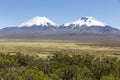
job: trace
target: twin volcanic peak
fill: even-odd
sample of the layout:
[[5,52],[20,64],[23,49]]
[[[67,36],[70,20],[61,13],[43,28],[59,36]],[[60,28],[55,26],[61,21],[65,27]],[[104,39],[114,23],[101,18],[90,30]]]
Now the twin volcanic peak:
[[68,32],[72,32],[70,31],[77,32],[103,32],[101,33],[106,32],[120,32],[120,30],[112,27],[98,20],[93,17],[86,16],[81,18],[82,19],[79,19],[76,21],[66,23],[62,25],[56,25],[56,23],[55,23],[46,17],[42,17],[36,16],[38,17],[35,17],[23,23],[16,27],[8,27],[1,30],[4,31],[11,31],[11,32],[15,31],[19,32],[20,31],[30,31],[28,32],[32,31],[36,31],[38,32],[43,31],[41,32],[46,31],[54,31],[59,32],[57,31],[64,32],[62,31]]
[[[63,26],[71,26],[69,25],[80,26],[85,25],[89,27],[92,26],[103,26],[103,27],[107,25],[103,23],[104,22],[99,21],[93,17],[85,16],[86,17],[81,17],[83,18],[76,20],[78,21],[75,21],[63,24]],[[36,16],[38,17],[35,17],[19,25],[18,27],[28,27],[36,25],[37,26],[47,26],[52,25],[53,26],[57,26],[55,23],[46,17],[42,17]]]

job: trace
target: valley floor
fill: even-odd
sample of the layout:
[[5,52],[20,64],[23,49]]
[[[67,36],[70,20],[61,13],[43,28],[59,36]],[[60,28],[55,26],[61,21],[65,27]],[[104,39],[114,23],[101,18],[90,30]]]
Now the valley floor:
[[90,54],[105,55],[115,56],[119,57],[120,55],[120,46],[118,45],[114,45],[114,46],[110,44],[92,43],[83,43],[82,41],[82,43],[70,40],[15,40],[11,39],[13,40],[9,40],[5,39],[7,40],[0,40],[0,53],[9,54],[15,54],[19,52],[24,54],[35,55],[42,57],[50,56],[51,55],[55,52],[60,52],[72,55],[81,54],[88,54],[86,53]]
[[1,39],[0,42],[0,80],[120,80],[120,48],[119,43],[114,44],[114,42],[112,43],[94,43],[86,42],[86,43],[78,41],[72,40],[43,40],[37,39],[33,40],[29,39]]

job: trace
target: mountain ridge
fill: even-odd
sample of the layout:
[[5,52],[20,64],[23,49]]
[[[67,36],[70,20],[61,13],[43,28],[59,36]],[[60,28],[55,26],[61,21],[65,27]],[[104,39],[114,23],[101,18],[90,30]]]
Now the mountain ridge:
[[7,27],[0,30],[0,31],[4,32],[4,31],[8,32],[6,31],[11,32],[20,32],[25,31],[23,32],[27,31],[26,32],[28,31],[31,32],[29,31],[34,32],[38,32],[42,31],[40,32],[48,31],[63,32],[91,32],[95,33],[93,32],[97,33],[95,32],[102,33],[109,33],[120,32],[120,30],[116,28],[110,26],[106,24],[101,21],[98,20],[93,17],[86,16],[76,21],[71,22],[62,24],[63,25],[56,25],[56,23],[55,23],[46,17],[42,17],[36,16],[38,17],[35,17],[15,27]]

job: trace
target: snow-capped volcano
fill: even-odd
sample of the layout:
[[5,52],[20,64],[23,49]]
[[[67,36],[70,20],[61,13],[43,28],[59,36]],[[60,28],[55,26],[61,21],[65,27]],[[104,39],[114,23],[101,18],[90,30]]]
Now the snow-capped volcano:
[[18,26],[19,27],[26,27],[35,26],[33,25],[38,26],[47,26],[51,25],[52,26],[56,26],[56,24],[47,18],[46,17],[42,17],[36,16],[38,17],[35,17],[25,22]]
[[99,32],[103,33],[108,32],[118,32],[119,30],[112,27],[98,20],[93,17],[92,17],[87,16],[83,17],[80,19],[76,21],[71,22],[63,24],[64,25],[59,26],[59,29],[65,31],[72,31],[75,32],[73,31],[78,32]]
[[89,27],[92,26],[98,26],[105,27],[107,25],[102,22],[98,20],[93,17],[86,16],[84,17],[83,17],[80,19],[79,20],[68,23],[65,23],[64,26],[68,26],[72,25],[77,26],[83,26],[84,25]]

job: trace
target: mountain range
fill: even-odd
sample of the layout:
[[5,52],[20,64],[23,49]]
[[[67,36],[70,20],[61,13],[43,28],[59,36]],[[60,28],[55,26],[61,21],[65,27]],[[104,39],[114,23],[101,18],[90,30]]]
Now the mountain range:
[[17,26],[9,27],[7,27],[0,29],[0,38],[6,38],[4,39],[13,38],[11,39],[16,38],[20,38],[18,39],[24,38],[28,38],[26,39],[30,38],[35,39],[37,38],[42,39],[66,39],[64,40],[72,39],[79,40],[81,39],[82,41],[95,39],[95,42],[97,38],[98,40],[100,36],[104,36],[100,39],[104,39],[108,40],[109,39],[105,36],[111,36],[110,39],[111,40],[118,38],[120,35],[120,30],[113,27],[98,20],[93,17],[86,16],[79,19],[75,21],[70,22],[62,24],[63,25],[58,25],[49,19],[45,17],[41,17],[37,16],[38,17],[35,17],[29,20],[24,22],[21,24]]
[[110,25],[104,23],[98,20],[93,17],[89,17],[89,16],[82,17],[82,18],[72,22],[65,23],[61,25],[58,25],[49,19],[45,17],[41,17],[37,16],[38,17],[35,17],[15,27],[6,27],[0,30],[2,32],[19,32],[24,31],[28,32],[26,31],[39,32],[49,31],[64,32],[88,32],[103,33],[113,33],[120,32],[120,30],[110,26]]

